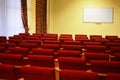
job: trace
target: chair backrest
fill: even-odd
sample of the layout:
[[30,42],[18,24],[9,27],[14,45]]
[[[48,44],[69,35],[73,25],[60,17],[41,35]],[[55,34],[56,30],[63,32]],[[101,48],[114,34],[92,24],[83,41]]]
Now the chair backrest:
[[2,53],[4,54],[0,54],[0,62],[4,64],[19,65],[17,66],[21,65],[24,65],[24,62],[22,57],[24,57],[20,54],[10,54]]
[[54,49],[49,49],[37,48],[33,48],[32,51],[33,54],[44,55],[49,55],[54,56],[54,51],[55,53]]
[[102,45],[86,45],[85,48],[88,52],[106,52],[107,48],[106,50],[106,46]]
[[38,67],[33,66],[27,67],[28,66],[23,66],[20,68],[20,72],[21,78],[22,76],[24,80],[55,80],[55,72],[54,68]]
[[0,64],[0,79],[3,80],[1,79],[6,80],[16,80],[16,76],[14,66],[12,65],[4,64]]
[[61,57],[63,56],[64,57],[79,57],[80,58],[82,56],[81,53],[82,55],[81,51],[68,50],[58,50],[57,53],[58,57],[62,56]]
[[109,54],[105,53],[101,53],[93,52],[85,52],[84,55],[87,61],[89,62],[91,60],[105,60],[109,61]]
[[35,66],[48,67],[54,67],[54,57],[53,56],[39,55],[28,55],[28,64],[33,65],[31,66]]
[[98,76],[96,72],[89,72],[76,70],[61,70],[61,74],[60,78],[62,78],[59,80],[98,80]]
[[106,77],[106,80],[120,80],[120,74],[110,73],[108,73]]
[[90,61],[91,65],[91,70],[99,73],[120,73],[120,62],[116,61],[110,61],[112,62],[101,60],[92,60]]
[[87,69],[86,64],[86,60],[84,58],[80,58],[66,57],[58,57],[58,60],[60,69],[67,69],[80,70],[86,70]]
[[65,44],[60,46],[62,47],[62,48],[66,50],[73,50],[82,51],[80,50],[84,47],[81,45],[69,45]]

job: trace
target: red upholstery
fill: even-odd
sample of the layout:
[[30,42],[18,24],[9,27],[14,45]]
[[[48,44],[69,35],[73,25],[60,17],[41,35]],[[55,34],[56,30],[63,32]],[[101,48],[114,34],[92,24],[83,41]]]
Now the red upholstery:
[[120,53],[120,47],[110,47],[111,52],[114,53]]
[[118,53],[114,53],[115,59],[118,61],[120,61],[120,52]]
[[98,80],[98,77],[96,72],[88,72],[75,70],[61,70],[61,74],[60,78],[62,78],[59,80]]
[[60,47],[60,45],[58,44],[41,44],[41,48],[51,49],[58,50]]
[[43,43],[46,44],[60,44],[60,41],[58,40],[44,40]]
[[106,52],[106,46],[102,45],[86,45],[85,47],[87,51],[92,52]]
[[80,45],[81,43],[81,41],[65,41],[61,44],[73,45]]
[[120,74],[110,73],[108,73],[106,77],[106,80],[120,80]]
[[86,70],[86,60],[84,58],[80,58],[66,57],[58,57],[58,60],[60,69],[67,69],[80,70]]
[[6,50],[6,48],[4,47],[0,47],[0,53],[4,53]]
[[91,67],[92,71],[93,71],[101,73],[120,73],[120,62],[114,61],[108,62],[110,61],[97,60],[91,60],[90,63],[91,63]]
[[10,54],[2,53],[4,54],[0,54],[0,62],[4,64],[18,65],[24,65],[24,60],[23,62],[22,55],[20,54]]
[[31,66],[29,67],[23,66],[20,68],[20,72],[21,76],[25,79],[23,80],[55,80],[55,72],[54,68],[49,68],[41,67],[37,67],[33,66],[35,67]]
[[6,36],[0,36],[0,42],[6,42],[7,40]]
[[87,45],[101,45],[103,43],[99,42],[89,42],[87,41],[82,44]]
[[32,50],[33,54],[44,55],[49,55],[54,56],[54,49],[49,49],[37,48],[33,48]]
[[73,50],[82,51],[80,50],[84,47],[81,45],[62,45],[61,47],[66,50]]
[[38,47],[37,43],[19,43],[19,45],[17,46],[22,47],[29,48],[29,49],[33,48],[37,48]]
[[28,55],[28,64],[33,65],[31,66],[36,66],[49,67],[54,67],[54,57],[53,56],[49,56],[39,55]]
[[84,55],[87,61],[94,60],[109,60],[109,54],[105,53],[101,53],[93,52],[85,52],[85,55]]
[[16,76],[14,70],[14,66],[13,65],[1,64],[0,65],[0,79],[1,79],[5,80],[3,79],[7,80],[16,80]]
[[57,53],[58,57],[62,56],[65,57],[81,57],[81,52],[80,51],[68,50],[58,50]]
[[116,36],[106,35],[105,38],[111,40],[119,39],[118,38],[118,36]]
[[19,48],[15,47],[11,47],[7,49],[11,52],[9,53],[18,54],[23,54],[25,56],[28,54],[29,50],[28,48]]
[[102,39],[102,35],[90,35],[90,40],[91,38],[94,42],[94,39]]

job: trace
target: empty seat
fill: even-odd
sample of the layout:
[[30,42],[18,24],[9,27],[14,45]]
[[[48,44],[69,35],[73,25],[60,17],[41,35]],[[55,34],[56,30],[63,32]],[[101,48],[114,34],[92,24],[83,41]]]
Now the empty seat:
[[81,41],[65,41],[61,44],[73,45],[80,45],[81,43]]
[[94,39],[102,39],[102,35],[90,35],[90,39],[94,41]]
[[120,74],[110,73],[108,73],[106,77],[106,80],[120,80]]
[[0,80],[16,80],[16,77],[14,67],[13,65],[1,64],[0,65]]
[[21,47],[29,48],[31,50],[33,48],[37,48],[38,47],[37,43],[19,43],[18,46]]
[[119,38],[117,37],[119,36],[113,35],[106,35],[105,38],[111,40],[111,41]]
[[6,42],[7,40],[6,36],[0,36],[0,42]]
[[4,47],[0,47],[0,53],[2,53],[6,52],[6,48],[3,46]]
[[10,54],[2,53],[4,54],[0,54],[0,62],[4,64],[8,64],[20,66],[18,65],[24,65],[24,61],[22,57],[24,57],[20,54]]
[[46,67],[54,67],[54,57],[53,56],[49,56],[39,55],[28,55],[28,62],[27,60],[28,64],[29,64],[33,66],[37,66]]
[[60,46],[65,50],[73,50],[82,51],[80,50],[84,47],[81,45],[66,45],[68,44],[64,45],[66,44]]
[[64,57],[79,57],[80,58],[82,53],[80,51],[68,50],[58,50],[57,53],[58,57],[62,56],[61,57],[63,56]]
[[60,47],[60,45],[58,44],[41,44],[41,48],[50,49],[58,50]]
[[44,40],[43,43],[46,44],[60,44],[60,41],[58,40]]
[[102,45],[102,43],[100,42],[90,42],[86,41],[82,43],[84,44],[82,45]]
[[86,70],[86,60],[84,58],[80,58],[66,57],[58,57],[58,60],[60,69],[67,69],[80,70]]
[[59,80],[98,80],[98,76],[96,72],[88,72],[75,70],[61,70],[61,74],[60,77],[61,79]]
[[85,48],[87,51],[88,52],[106,52],[106,46],[102,45],[86,45]]
[[54,51],[55,53],[54,49],[49,49],[37,48],[33,48],[32,51],[33,54],[42,55],[49,55],[54,56]]
[[10,53],[15,54],[24,54],[22,55],[27,56],[28,52],[29,54],[29,49],[28,48],[24,48],[14,47],[9,47],[8,50]]
[[115,60],[120,61],[120,52],[118,53],[114,53],[115,59]]
[[23,66],[20,68],[19,75],[25,80],[55,80],[55,72],[54,68],[38,67],[33,66],[27,67],[28,66]]
[[91,52],[85,52],[84,56],[88,62],[91,60],[105,60],[109,61],[109,54],[103,53]]
[[120,73],[120,62],[114,61],[112,61],[108,62],[110,61],[98,60],[92,60],[90,61],[91,65],[91,70],[95,72],[102,73]]

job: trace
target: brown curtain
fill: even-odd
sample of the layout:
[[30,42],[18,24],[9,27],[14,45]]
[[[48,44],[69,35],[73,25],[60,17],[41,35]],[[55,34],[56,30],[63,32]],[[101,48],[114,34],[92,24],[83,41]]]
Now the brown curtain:
[[36,33],[47,33],[47,0],[36,0]]
[[27,0],[21,0],[21,11],[23,26],[24,24],[25,33],[29,33],[28,23],[27,10]]

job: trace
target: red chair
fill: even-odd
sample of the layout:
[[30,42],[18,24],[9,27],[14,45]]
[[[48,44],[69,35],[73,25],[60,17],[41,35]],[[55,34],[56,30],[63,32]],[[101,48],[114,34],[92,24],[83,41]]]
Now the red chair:
[[87,51],[88,52],[106,52],[107,48],[106,50],[106,46],[102,45],[86,45],[85,48]]
[[120,80],[120,74],[110,73],[108,73],[106,77],[106,80]]
[[58,44],[41,44],[41,48],[50,49],[59,50],[60,49],[60,45]]
[[57,53],[58,57],[79,57],[80,58],[82,53],[80,51],[68,50],[58,50]]
[[108,35],[106,36],[105,37],[105,38],[112,41],[113,40],[118,39],[118,36],[112,35],[114,36],[110,35],[112,36]]
[[10,54],[2,53],[4,54],[0,54],[0,62],[4,64],[17,65],[17,66],[24,65],[24,63],[23,56],[20,54]]
[[80,45],[81,43],[81,41],[65,41],[61,44],[70,45]]
[[38,67],[36,66],[28,66],[30,67],[26,66],[22,66],[20,69],[19,74],[17,75],[19,75],[25,80],[55,80],[55,72],[54,68]]
[[46,67],[54,67],[54,57],[52,56],[38,55],[28,55],[28,62],[27,60],[28,64],[29,64],[33,66],[37,66]]
[[60,44],[60,41],[58,40],[44,40],[43,43],[46,44]]
[[2,53],[6,52],[6,48],[4,47],[0,47],[0,53]]
[[66,57],[58,57],[58,60],[60,69],[67,69],[80,70],[86,70],[86,60],[84,58],[80,58]]
[[94,41],[94,39],[102,39],[102,35],[90,35],[90,39]]
[[16,76],[15,72],[14,67],[13,65],[1,64],[0,65],[0,80],[16,80]]
[[93,52],[85,52],[84,57],[85,55],[86,60],[89,62],[91,60],[105,60],[109,61],[109,54],[105,53],[101,53]]
[[92,60],[90,61],[91,65],[91,70],[95,72],[102,73],[120,73],[120,62],[114,61],[108,62],[110,61],[98,60]]
[[23,56],[27,56],[27,55],[29,52],[29,48],[25,48],[13,47],[9,47],[8,49],[9,53],[16,54],[23,54]]
[[81,51],[83,47],[82,45],[61,45],[61,47],[65,50],[74,50]]
[[114,53],[115,59],[115,60],[120,61],[120,53]]
[[0,42],[7,42],[7,40],[6,36],[0,36]]
[[14,43],[10,43],[4,42],[6,43],[0,43],[0,45],[4,46],[4,48],[5,46],[7,50],[9,47],[16,47],[16,44]]
[[102,43],[100,42],[90,42],[86,41],[82,43],[84,44],[82,45],[102,45]]
[[54,51],[55,53],[54,49],[49,49],[37,48],[33,48],[32,51],[33,54],[42,55],[49,55],[54,56]]
[[61,73],[60,77],[61,79],[59,80],[99,80],[98,77],[97,73],[95,72],[88,72],[84,71],[72,70],[61,70],[61,71],[60,75]]
[[110,47],[110,49],[113,54],[116,53],[120,53],[120,47]]
[[37,43],[19,43],[18,46],[20,47],[29,48],[31,50],[33,48],[37,48],[38,47]]

